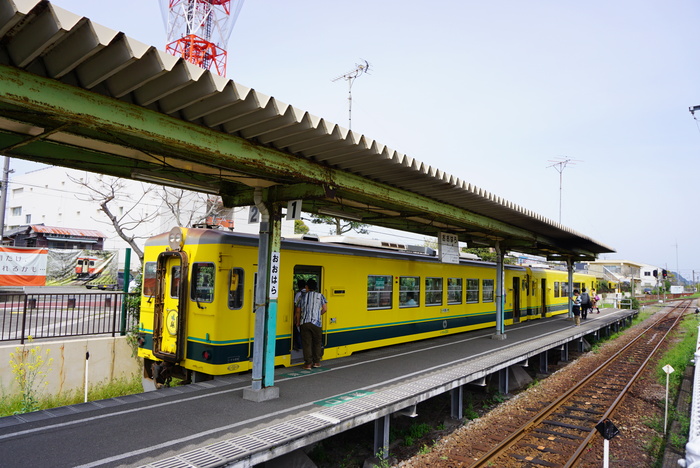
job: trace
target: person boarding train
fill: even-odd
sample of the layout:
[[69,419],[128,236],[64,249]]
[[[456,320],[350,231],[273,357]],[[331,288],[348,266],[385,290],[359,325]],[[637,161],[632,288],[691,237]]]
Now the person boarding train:
[[317,284],[315,279],[309,279],[306,283],[307,292],[302,295],[295,309],[295,325],[300,327],[301,333],[304,361],[303,369],[311,369],[312,367],[320,367],[321,359],[323,355],[322,340],[322,315],[326,313],[327,309],[327,301],[324,295],[316,291]]

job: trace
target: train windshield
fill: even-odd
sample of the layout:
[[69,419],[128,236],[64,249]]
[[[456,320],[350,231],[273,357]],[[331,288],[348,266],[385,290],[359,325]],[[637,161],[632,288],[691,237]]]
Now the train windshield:
[[191,296],[193,301],[202,302],[213,302],[214,298],[214,287],[216,266],[212,263],[202,262],[193,263],[192,268]]

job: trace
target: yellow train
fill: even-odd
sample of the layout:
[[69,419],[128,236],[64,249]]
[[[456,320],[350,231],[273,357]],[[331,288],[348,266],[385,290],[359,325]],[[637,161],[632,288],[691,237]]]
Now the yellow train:
[[[290,366],[301,362],[301,352],[293,347],[293,301],[297,279],[315,278],[328,303],[328,311],[323,317],[324,361],[362,350],[496,326],[496,266],[491,263],[462,259],[459,264],[443,264],[428,248],[419,253],[399,244],[384,248],[296,239],[282,240],[276,334],[275,365]],[[254,332],[254,288],[257,266],[257,236],[208,229],[176,228],[148,240],[145,247],[140,323],[140,357],[144,359],[147,375],[161,383],[173,376],[187,379],[193,375],[215,376],[251,370]],[[568,309],[567,272],[505,265],[505,324],[566,313]],[[595,276],[574,274],[575,288],[594,288]]]

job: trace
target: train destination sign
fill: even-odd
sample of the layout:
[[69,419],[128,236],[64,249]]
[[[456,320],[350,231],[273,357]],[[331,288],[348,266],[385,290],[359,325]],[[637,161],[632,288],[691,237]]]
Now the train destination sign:
[[441,261],[444,263],[459,264],[459,248],[457,235],[449,233],[440,232],[439,239],[439,249]]

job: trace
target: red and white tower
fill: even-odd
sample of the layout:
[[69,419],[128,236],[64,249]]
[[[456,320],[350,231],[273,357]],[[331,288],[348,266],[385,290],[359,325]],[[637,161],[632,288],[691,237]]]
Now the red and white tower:
[[227,53],[226,46],[236,20],[243,4],[243,0],[160,0],[161,10],[166,27],[167,39],[166,51],[176,56],[180,56],[189,62],[213,71],[222,76],[226,74]]

